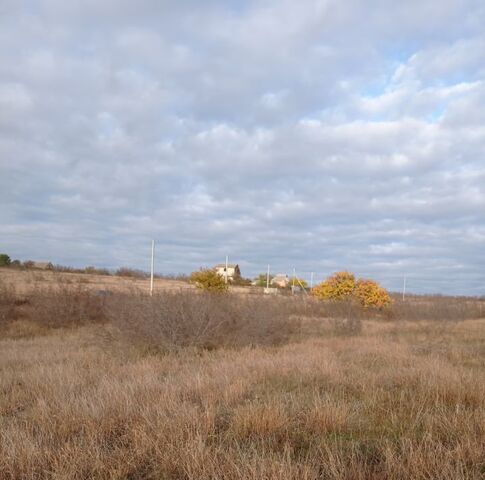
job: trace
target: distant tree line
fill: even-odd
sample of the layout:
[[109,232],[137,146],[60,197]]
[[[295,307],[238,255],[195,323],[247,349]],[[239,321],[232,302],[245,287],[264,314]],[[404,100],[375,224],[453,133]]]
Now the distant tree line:
[[[44,269],[56,272],[68,273],[116,276],[139,279],[144,279],[149,278],[150,273],[142,270],[127,267],[123,267],[113,270],[91,266],[80,268],[48,263]],[[20,260],[12,260],[8,254],[0,253],[0,267],[7,267],[20,270],[32,270],[39,269],[38,264],[31,260],[22,261]],[[184,274],[172,274],[164,275],[155,273],[153,277],[161,279],[167,279],[183,281],[188,281],[189,277]]]

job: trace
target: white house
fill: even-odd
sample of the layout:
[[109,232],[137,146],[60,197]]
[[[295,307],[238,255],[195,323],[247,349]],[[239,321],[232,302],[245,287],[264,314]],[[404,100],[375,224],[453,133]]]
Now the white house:
[[281,288],[285,288],[289,286],[290,284],[290,280],[287,274],[276,274],[272,279],[270,283],[273,286]]
[[215,271],[220,275],[225,278],[227,274],[228,281],[233,281],[237,278],[241,277],[241,274],[240,269],[238,264],[228,264],[227,267],[227,272],[226,269],[226,264],[219,264],[214,267]]

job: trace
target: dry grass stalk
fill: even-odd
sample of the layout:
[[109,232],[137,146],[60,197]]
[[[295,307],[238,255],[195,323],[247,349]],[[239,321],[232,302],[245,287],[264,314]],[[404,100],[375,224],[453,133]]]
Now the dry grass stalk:
[[[1,480],[34,479],[216,479],[247,480],[256,478],[275,479],[482,479],[485,473],[485,320],[463,320],[476,308],[459,304],[460,322],[441,320],[388,321],[341,303],[330,304],[299,299],[185,294],[157,295],[152,298],[137,293],[98,295],[79,285],[58,285],[20,297],[11,286],[0,286],[0,416],[0,476]],[[123,342],[118,342],[114,331],[122,332]],[[359,328],[347,328],[344,323],[355,323]]]

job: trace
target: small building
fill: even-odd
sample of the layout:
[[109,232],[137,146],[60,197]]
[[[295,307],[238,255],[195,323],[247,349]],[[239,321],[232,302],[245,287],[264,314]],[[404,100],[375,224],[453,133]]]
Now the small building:
[[226,269],[226,264],[219,264],[214,267],[215,271],[220,275],[225,278],[227,276],[228,281],[233,281],[236,279],[241,277],[241,274],[240,269],[238,264],[227,264],[227,272]]
[[272,286],[280,288],[287,288],[290,284],[290,278],[285,274],[276,274],[272,279],[270,283]]

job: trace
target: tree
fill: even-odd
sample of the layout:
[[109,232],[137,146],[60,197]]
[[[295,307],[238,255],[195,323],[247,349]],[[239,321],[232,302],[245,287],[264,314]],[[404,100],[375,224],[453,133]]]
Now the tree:
[[335,273],[326,280],[319,284],[313,289],[312,294],[317,297],[323,299],[341,300],[350,298],[354,292],[356,285],[355,274],[344,271]]
[[225,279],[214,270],[212,269],[202,269],[192,273],[190,279],[197,287],[209,292],[217,293],[221,293],[226,292],[228,288],[228,284],[225,283]]
[[3,254],[0,254],[0,266],[8,266],[11,264],[11,260],[9,256],[10,255],[5,254],[1,253]]
[[243,278],[242,276],[238,275],[239,276],[235,276],[235,277],[231,283],[231,285],[238,286],[251,286],[251,280],[247,278]]
[[[264,289],[267,285],[267,273],[262,273],[258,275],[255,280],[255,285],[260,287],[264,287]],[[275,276],[270,274],[269,277],[269,283],[271,287],[271,282],[274,277]]]
[[295,286],[299,286],[305,288],[309,287],[308,286],[308,284],[305,279],[299,278],[295,278],[295,283],[294,281]]
[[363,279],[359,279],[356,286],[355,292],[355,296],[364,307],[375,307],[380,309],[391,304],[391,298],[386,290],[373,280]]
[[391,299],[387,290],[374,281],[366,279],[356,279],[354,274],[350,272],[337,272],[313,289],[312,294],[321,299],[338,300],[349,300],[356,299],[363,307],[375,307],[381,309],[388,306],[392,303]]

